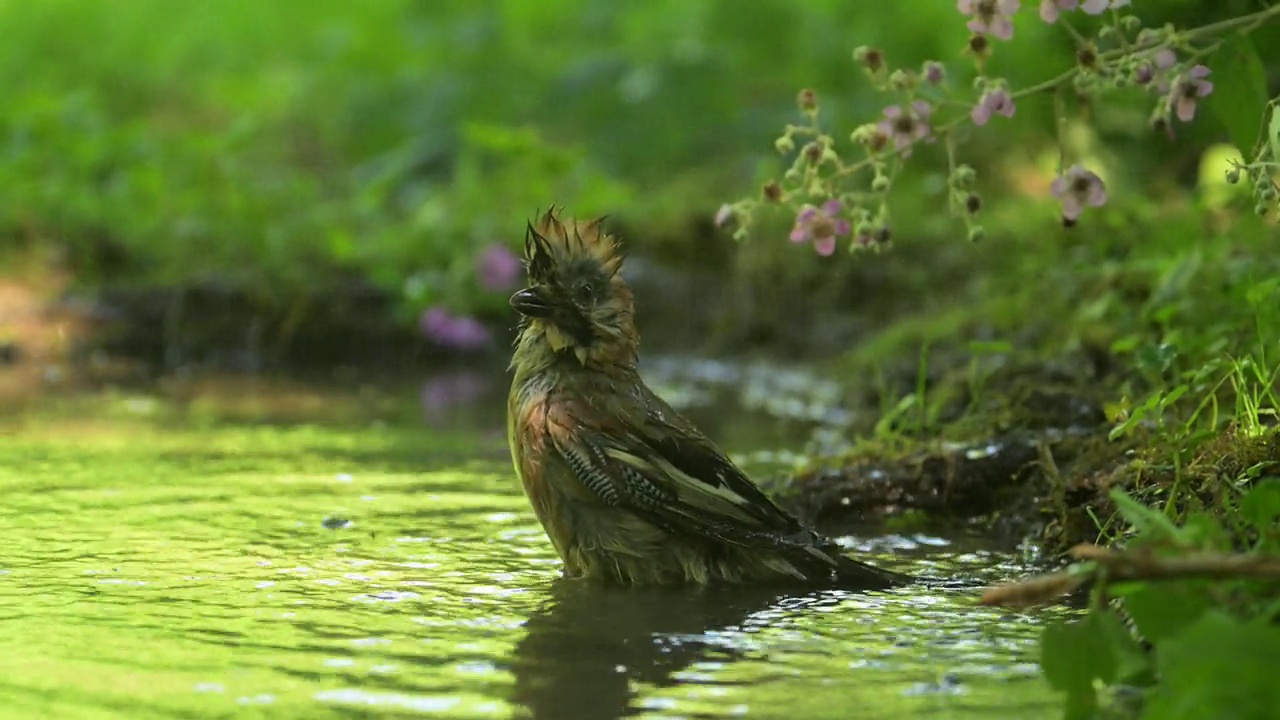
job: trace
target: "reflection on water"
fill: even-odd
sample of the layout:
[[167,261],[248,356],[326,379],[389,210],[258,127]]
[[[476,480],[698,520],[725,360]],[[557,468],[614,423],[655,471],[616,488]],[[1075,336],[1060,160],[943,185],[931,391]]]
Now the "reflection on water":
[[[0,439],[0,529],[0,703],[7,717],[532,717],[570,720],[638,715],[653,717],[1053,717],[1055,699],[1036,676],[1034,638],[1041,618],[972,607],[972,589],[922,586],[882,593],[719,591],[607,591],[558,579],[558,562],[512,480],[500,430],[462,431],[410,423],[359,427],[193,423],[126,400],[31,421]],[[850,537],[851,546],[899,569],[984,582],[1018,572],[1005,556],[933,537]]]

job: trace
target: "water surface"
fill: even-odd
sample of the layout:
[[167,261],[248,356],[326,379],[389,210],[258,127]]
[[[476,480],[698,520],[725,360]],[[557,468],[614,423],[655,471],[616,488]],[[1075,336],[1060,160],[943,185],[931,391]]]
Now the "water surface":
[[[912,587],[882,593],[804,592],[609,592],[558,580],[559,563],[514,482],[497,408],[471,389],[462,391],[464,411],[450,411],[443,393],[422,388],[424,416],[392,412],[369,398],[341,401],[294,390],[291,414],[263,410],[255,396],[169,404],[139,393],[55,402],[47,412],[5,419],[0,425],[0,703],[5,718],[406,717],[490,718],[737,717],[778,718],[1044,718],[1056,716],[1054,697],[1036,673],[1035,633],[1047,618],[973,607],[974,590]],[[975,541],[883,534],[845,537],[850,547],[898,570],[985,582],[1018,574],[1013,558]]]

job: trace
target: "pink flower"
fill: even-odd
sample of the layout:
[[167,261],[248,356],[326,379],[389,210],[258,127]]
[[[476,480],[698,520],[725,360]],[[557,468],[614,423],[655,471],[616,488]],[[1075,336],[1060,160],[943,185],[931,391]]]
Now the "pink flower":
[[1153,80],[1158,80],[1157,86],[1160,92],[1168,92],[1170,85],[1169,70],[1177,64],[1177,57],[1174,51],[1166,47],[1159,50],[1152,55],[1149,61],[1140,66],[1136,72],[1136,79],[1141,84],[1147,84]]
[[1012,16],[1020,9],[1020,0],[957,0],[958,10],[963,14],[972,16],[966,26],[970,31],[1003,40],[1010,40],[1013,35]]
[[848,221],[837,216],[843,207],[839,200],[834,198],[825,202],[820,208],[809,205],[803,206],[796,218],[795,224],[789,236],[790,242],[797,243],[812,241],[817,254],[828,257],[834,253],[838,236],[849,235],[850,225]]
[[487,247],[477,257],[477,266],[476,270],[480,285],[487,290],[498,291],[509,289],[516,283],[521,269],[521,261],[509,248],[504,245],[496,243]]
[[1084,0],[1081,4],[1081,8],[1086,14],[1095,15],[1101,14],[1108,9],[1116,9],[1130,5],[1130,0]]
[[1043,21],[1051,24],[1056,22],[1059,18],[1061,12],[1075,10],[1079,5],[1079,0],[1042,0],[1040,7],[1040,16]]
[[490,331],[473,318],[464,316],[454,316],[445,308],[437,306],[427,310],[420,316],[419,327],[424,336],[441,346],[458,350],[474,350],[486,346],[491,340]]
[[877,128],[884,136],[892,138],[895,148],[904,159],[911,154],[911,146],[918,141],[929,137],[932,131],[928,122],[933,108],[926,102],[917,100],[908,109],[894,104],[882,110],[885,118],[878,123]]
[[1059,18],[1061,12],[1074,10],[1078,8],[1090,15],[1100,15],[1108,9],[1115,9],[1129,5],[1130,0],[1082,0],[1042,0],[1040,7],[1040,17],[1047,23],[1055,23]]
[[985,92],[978,103],[971,111],[971,118],[975,125],[982,126],[986,124],[994,113],[1013,118],[1016,109],[1015,103],[1005,87],[996,87]]
[[1174,80],[1168,96],[1168,101],[1179,119],[1184,122],[1189,122],[1194,118],[1198,99],[1209,95],[1213,90],[1214,84],[1205,78],[1210,74],[1210,69],[1203,65],[1196,65]]
[[1107,195],[1104,182],[1096,174],[1077,163],[1070,168],[1061,176],[1053,181],[1051,188],[1052,195],[1061,201],[1063,221],[1069,226],[1074,224],[1086,206],[1099,207],[1106,203]]

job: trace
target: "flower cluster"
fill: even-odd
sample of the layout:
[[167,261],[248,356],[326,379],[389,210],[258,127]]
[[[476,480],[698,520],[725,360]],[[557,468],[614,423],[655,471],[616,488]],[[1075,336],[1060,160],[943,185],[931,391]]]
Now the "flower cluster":
[[[882,51],[869,47],[856,48],[852,56],[873,87],[889,96],[876,120],[856,126],[848,137],[860,157],[847,158],[840,142],[820,125],[821,103],[815,90],[800,91],[796,103],[805,122],[788,126],[775,143],[776,150],[795,159],[780,181],[765,183],[760,197],[723,205],[715,216],[717,226],[736,225],[735,237],[744,237],[759,204],[783,204],[797,209],[789,240],[811,246],[817,254],[830,257],[843,242],[851,250],[885,248],[890,236],[889,198],[896,178],[918,149],[930,144],[945,147],[949,167],[947,186],[950,212],[964,223],[969,239],[978,240],[985,232],[976,220],[982,206],[975,170],[957,160],[961,126],[983,127],[1015,117],[1019,97],[1063,88],[1091,98],[1118,87],[1147,88],[1155,97],[1151,126],[1171,133],[1175,122],[1190,123],[1196,118],[1198,105],[1215,90],[1209,67],[1197,61],[1217,44],[1200,50],[1201,40],[1218,39],[1280,17],[1280,5],[1232,21],[1184,32],[1171,27],[1144,28],[1128,0],[1042,0],[1037,8],[1041,22],[1056,25],[1072,12],[1101,17],[1102,27],[1092,39],[1070,29],[1079,44],[1075,71],[1025,90],[1012,89],[1005,79],[985,74],[985,61],[999,41],[1012,41],[1021,0],[956,0],[956,8],[971,35],[968,50],[980,73],[971,88],[951,86],[946,65],[932,58],[916,68],[894,67]],[[1075,226],[1088,210],[1105,206],[1110,193],[1096,171],[1070,159],[1049,186],[1065,227]],[[1260,167],[1274,167],[1261,156],[1235,170],[1235,182],[1244,172],[1256,185],[1261,200],[1280,194]]]

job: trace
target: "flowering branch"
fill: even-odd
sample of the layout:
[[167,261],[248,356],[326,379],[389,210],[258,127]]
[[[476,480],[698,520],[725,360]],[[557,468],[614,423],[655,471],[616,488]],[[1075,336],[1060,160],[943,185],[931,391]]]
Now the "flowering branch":
[[[956,131],[969,125],[983,127],[998,117],[1013,118],[1020,99],[1073,86],[1081,94],[1095,94],[1117,87],[1146,87],[1158,94],[1150,123],[1170,133],[1174,122],[1192,122],[1199,100],[1213,92],[1209,68],[1196,61],[1219,50],[1228,34],[1244,35],[1280,16],[1280,5],[1189,30],[1147,28],[1128,10],[1129,0],[1041,0],[1040,18],[1053,24],[1075,9],[1094,16],[1110,11],[1112,19],[1090,40],[1063,22],[1078,43],[1076,66],[1044,81],[1015,91],[1001,78],[989,77],[981,71],[993,48],[992,40],[1012,41],[1020,0],[957,0],[957,9],[967,17],[971,36],[965,51],[977,62],[976,100],[959,99],[946,86],[946,67],[938,61],[924,62],[919,71],[889,68],[881,51],[866,47],[856,49],[853,56],[878,90],[895,94],[899,101],[885,107],[879,120],[856,127],[849,138],[866,156],[847,162],[836,150],[836,141],[820,126],[818,96],[812,89],[800,92],[797,101],[805,123],[788,125],[774,145],[781,154],[794,153],[799,139],[805,141],[780,182],[771,181],[763,187],[763,202],[799,205],[790,241],[811,244],[820,255],[832,255],[842,237],[850,236],[850,250],[885,248],[891,239],[888,201],[893,185],[918,144],[943,141],[948,155],[948,208],[964,221],[970,240],[978,240],[985,232],[974,220],[983,203],[975,189],[976,170],[957,161]],[[1102,178],[1082,165],[1065,163],[1050,190],[1060,202],[1063,223],[1070,228],[1087,208],[1104,205],[1108,197]],[[1253,159],[1230,170],[1227,180],[1237,183],[1243,171],[1253,183],[1261,215],[1278,196],[1270,174],[1278,159],[1263,136],[1249,152]],[[744,238],[762,199],[746,199],[722,206],[716,217],[721,226],[736,221],[735,237]],[[942,122],[935,121],[937,110],[957,106],[968,110]],[[1217,39],[1203,48],[1196,45],[1208,39]],[[1274,114],[1274,101],[1265,110]],[[1099,44],[1115,46],[1100,51]]]

